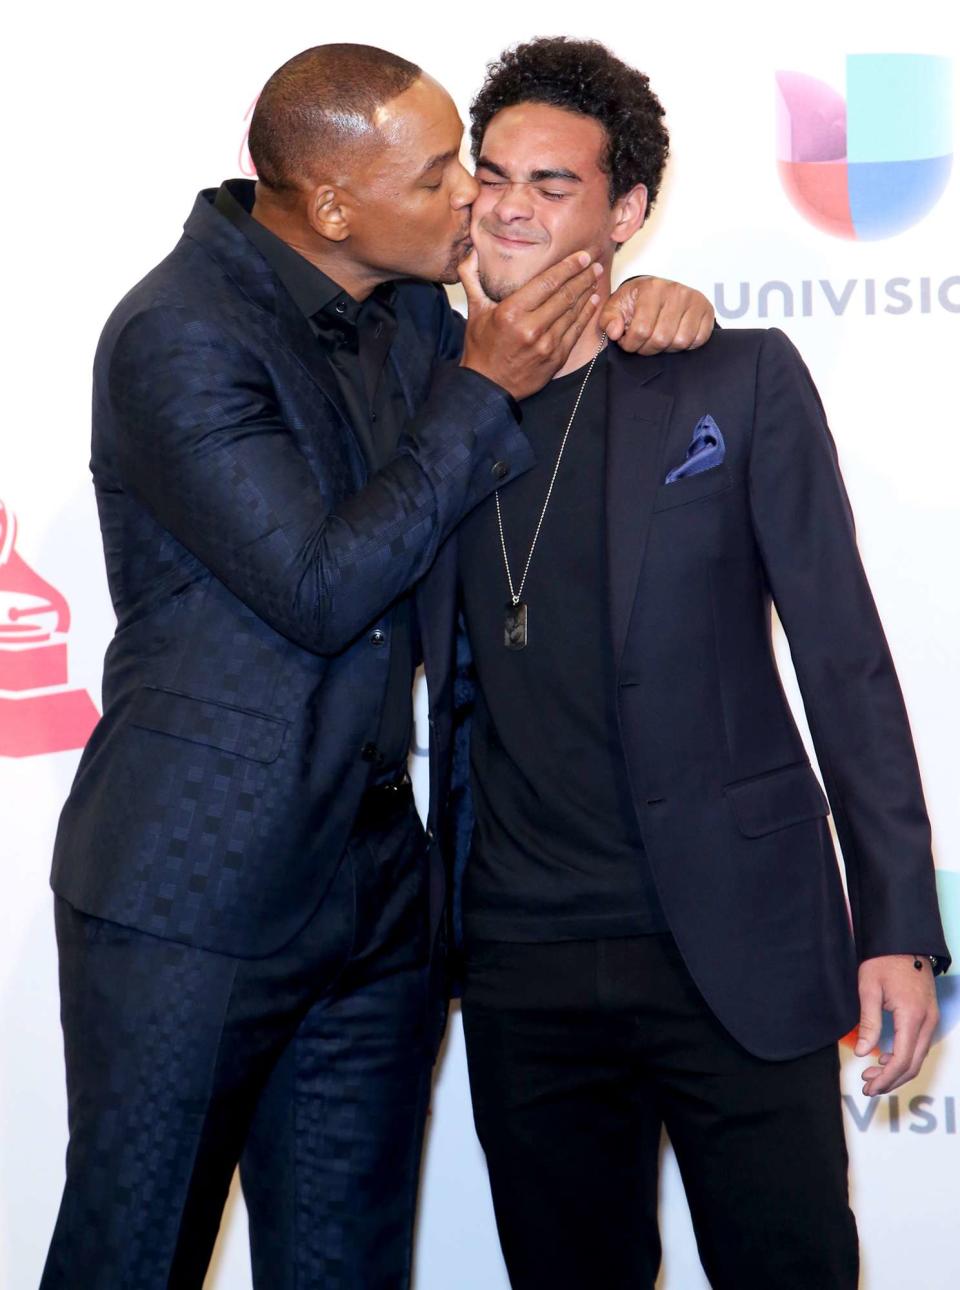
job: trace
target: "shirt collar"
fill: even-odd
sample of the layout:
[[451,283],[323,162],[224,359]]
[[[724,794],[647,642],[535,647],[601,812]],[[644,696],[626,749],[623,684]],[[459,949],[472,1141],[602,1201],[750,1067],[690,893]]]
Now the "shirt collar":
[[[337,283],[251,215],[254,189],[252,184],[238,180],[226,180],[219,188],[214,203],[215,209],[237,227],[260,252],[305,317],[311,318],[320,313],[324,313],[324,320],[356,326],[366,301],[358,302]],[[385,282],[376,288],[369,299],[379,301],[391,309],[395,294],[394,284]]]

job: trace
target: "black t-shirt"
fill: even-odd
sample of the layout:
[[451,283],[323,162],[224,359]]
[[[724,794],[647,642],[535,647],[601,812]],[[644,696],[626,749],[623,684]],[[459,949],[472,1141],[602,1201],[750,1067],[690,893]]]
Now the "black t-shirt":
[[[471,764],[476,823],[464,894],[466,938],[541,941],[641,934],[663,930],[665,926],[636,822],[618,731],[608,605],[604,511],[606,412],[606,354],[595,364],[571,430],[522,595],[527,605],[528,646],[517,651],[504,647],[504,619],[509,596],[494,500],[491,496],[466,519],[459,530],[460,581],[466,622],[479,682],[471,740]],[[537,466],[500,490],[503,527],[514,586],[518,586],[566,426],[587,368],[554,380],[522,404],[524,430],[536,454]]]

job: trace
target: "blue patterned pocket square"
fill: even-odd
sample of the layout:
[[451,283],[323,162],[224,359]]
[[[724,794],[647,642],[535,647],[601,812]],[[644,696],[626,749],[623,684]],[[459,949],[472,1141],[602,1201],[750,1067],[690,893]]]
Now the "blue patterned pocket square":
[[695,426],[692,439],[687,451],[685,460],[667,474],[664,483],[669,484],[704,472],[721,464],[725,457],[725,445],[721,430],[709,414],[702,417]]

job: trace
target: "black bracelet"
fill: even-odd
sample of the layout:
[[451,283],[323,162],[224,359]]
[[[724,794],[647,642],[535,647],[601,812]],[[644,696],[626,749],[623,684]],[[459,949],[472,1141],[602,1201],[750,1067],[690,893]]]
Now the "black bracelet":
[[936,974],[938,964],[938,960],[936,956],[914,954],[913,968],[918,971],[922,971],[925,961],[929,964],[933,973]]

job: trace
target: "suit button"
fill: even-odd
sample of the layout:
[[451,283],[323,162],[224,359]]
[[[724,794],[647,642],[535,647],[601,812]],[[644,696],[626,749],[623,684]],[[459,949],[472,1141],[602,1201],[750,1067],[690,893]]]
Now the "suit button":
[[334,307],[337,314],[342,315],[346,313],[346,302],[341,299],[336,301]]
[[365,762],[377,763],[382,759],[382,755],[376,745],[371,742],[367,742],[362,746],[360,756]]
[[502,480],[509,474],[509,467],[504,461],[497,461],[492,468],[492,474],[495,479]]
[[383,646],[386,642],[386,634],[380,629],[375,629],[370,633],[369,640],[371,645],[378,648]]

